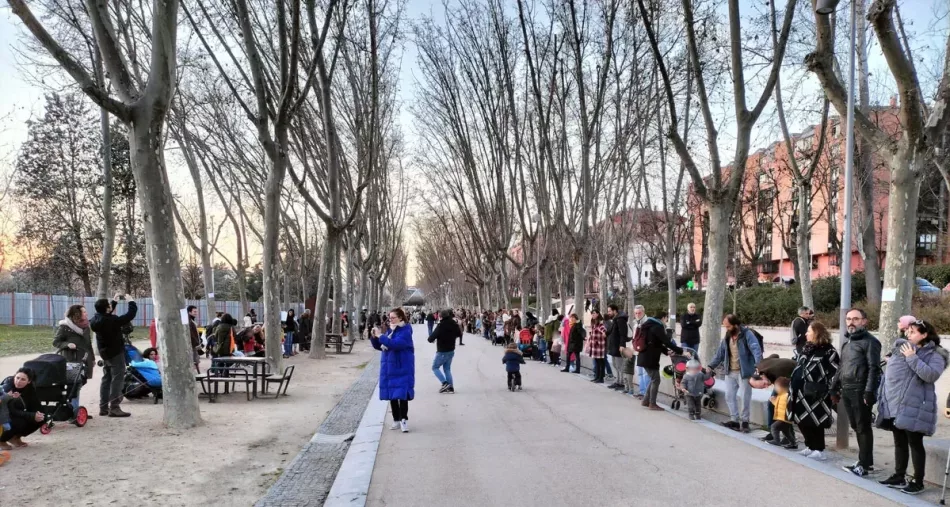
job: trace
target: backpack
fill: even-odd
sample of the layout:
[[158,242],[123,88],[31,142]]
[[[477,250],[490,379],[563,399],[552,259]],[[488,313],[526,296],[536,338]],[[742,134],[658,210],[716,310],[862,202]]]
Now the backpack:
[[647,342],[648,342],[646,334],[642,330],[642,323],[638,325],[634,334],[633,342],[632,347],[636,353],[643,352],[647,347]]
[[747,328],[755,337],[757,339],[760,349],[760,351],[764,358],[764,338],[759,332],[752,328]]

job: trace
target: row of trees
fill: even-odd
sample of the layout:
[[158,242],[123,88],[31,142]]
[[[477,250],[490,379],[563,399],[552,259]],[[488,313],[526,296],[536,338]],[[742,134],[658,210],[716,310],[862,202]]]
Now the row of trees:
[[[421,73],[415,119],[425,146],[419,157],[428,181],[438,181],[428,200],[429,217],[420,230],[446,231],[442,239],[422,238],[419,253],[420,281],[426,291],[439,291],[447,281],[482,307],[506,307],[512,293],[528,294],[534,284],[546,315],[553,290],[583,300],[587,279],[598,277],[602,294],[616,280],[624,280],[628,295],[635,284],[631,274],[647,263],[673,287],[678,269],[707,274],[703,356],[716,350],[730,268],[737,279],[740,255],[755,264],[771,246],[772,230],[779,229],[783,248],[793,258],[805,303],[810,302],[811,230],[820,217],[827,217],[833,244],[841,241],[836,228],[843,161],[840,142],[831,139],[832,123],[840,133],[848,104],[837,55],[846,54],[847,15],[815,15],[813,2],[759,3],[654,0],[587,2],[576,0],[507,3],[484,0],[446,9],[444,21],[424,20],[415,27]],[[944,29],[926,35],[940,46],[929,50],[904,24],[895,0],[874,0],[870,6],[858,0],[861,82],[857,131],[861,140],[857,177],[859,248],[868,269],[869,286],[880,286],[874,223],[874,167],[884,163],[889,170],[884,286],[898,289],[897,301],[883,303],[881,322],[886,337],[900,314],[908,313],[913,287],[919,183],[942,164],[950,90],[950,66],[946,60],[950,34]],[[888,72],[878,78],[887,94],[898,92],[892,122],[879,122],[868,89],[868,48],[880,54]],[[786,208],[756,182],[790,180]],[[788,156],[779,161],[751,151],[756,143],[778,143]],[[932,76],[916,71],[915,60],[932,62],[938,70]],[[807,134],[793,134],[791,123],[819,125]],[[669,308],[675,308],[675,291],[669,291]],[[818,97],[808,91],[818,81]]]
[[[114,212],[132,201],[138,212],[151,295],[155,301],[165,398],[165,425],[182,428],[201,423],[190,362],[189,338],[177,315],[186,295],[182,272],[193,274],[192,265],[200,265],[202,293],[214,309],[215,259],[235,274],[236,293],[246,302],[252,280],[248,273],[259,250],[267,336],[280,336],[280,305],[316,294],[316,315],[330,317],[338,330],[341,306],[352,313],[362,306],[380,307],[385,296],[404,292],[406,255],[398,240],[406,210],[402,138],[397,125],[397,83],[404,2],[397,0],[277,0],[273,2],[169,1],[144,4],[124,0],[99,4],[57,0],[8,2],[31,36],[23,42],[40,65],[57,68],[100,109],[100,136],[87,129],[76,137],[77,164],[56,164],[64,181],[73,181],[83,212],[78,237],[69,219],[46,226],[66,231],[54,238],[73,254],[83,248],[79,269],[71,269],[88,293],[98,268],[98,295],[109,293],[113,260],[124,262],[122,242],[116,256],[116,230],[122,231],[122,214]],[[28,162],[34,155],[23,151],[20,178],[49,171],[52,160]],[[315,319],[312,358],[325,357],[323,320]],[[267,340],[266,355],[272,371],[282,371],[279,340]],[[120,193],[124,166],[134,182],[134,197]],[[169,165],[183,169],[190,178],[172,185]],[[119,137],[127,141],[124,158],[111,149]],[[52,131],[44,137],[63,140],[60,132]],[[72,143],[62,143],[58,150],[74,149]],[[50,180],[49,192],[63,191]],[[36,238],[33,231],[23,231],[22,237]],[[81,272],[90,272],[88,285]]]

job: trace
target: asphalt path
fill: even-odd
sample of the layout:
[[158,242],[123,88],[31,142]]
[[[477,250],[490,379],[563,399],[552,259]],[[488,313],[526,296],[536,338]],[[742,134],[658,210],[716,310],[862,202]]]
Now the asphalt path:
[[524,391],[508,392],[501,347],[467,334],[465,346],[457,347],[453,368],[456,394],[438,394],[440,385],[430,370],[436,346],[426,342],[424,326],[415,326],[416,396],[409,408],[409,433],[388,430],[392,419],[387,415],[367,500],[368,506],[499,506],[760,505],[801,506],[854,505],[896,505],[887,499],[800,464],[671,413],[648,411],[632,398],[590,383],[586,376],[560,372],[558,368],[529,361],[522,368]]

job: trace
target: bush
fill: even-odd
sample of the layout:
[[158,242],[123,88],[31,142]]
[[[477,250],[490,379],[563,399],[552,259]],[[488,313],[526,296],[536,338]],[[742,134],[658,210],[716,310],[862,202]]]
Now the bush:
[[918,265],[916,268],[916,275],[929,281],[934,285],[939,288],[946,286],[950,281],[950,264],[935,264],[931,265]]

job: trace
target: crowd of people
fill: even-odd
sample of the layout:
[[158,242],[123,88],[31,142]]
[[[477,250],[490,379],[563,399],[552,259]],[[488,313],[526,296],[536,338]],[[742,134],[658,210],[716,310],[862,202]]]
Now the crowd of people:
[[[556,308],[543,323],[530,313],[503,309],[478,313],[458,309],[414,313],[410,319],[398,308],[389,314],[390,329],[373,331],[373,346],[383,351],[384,366],[380,376],[382,398],[392,401],[395,428],[407,431],[408,403],[414,397],[414,351],[406,324],[426,323],[430,341],[438,347],[431,369],[441,384],[440,394],[456,392],[451,370],[456,344],[467,330],[506,347],[502,356],[509,390],[522,390],[521,366],[527,357],[560,368],[562,372],[580,374],[580,357],[587,354],[593,361],[592,384],[615,379],[608,387],[636,397],[646,409],[660,411],[657,400],[661,377],[661,356],[685,360],[685,373],[674,377],[674,388],[686,398],[690,420],[702,419],[702,401],[714,376],[723,386],[729,418],[721,425],[738,432],[750,432],[752,389],[770,389],[765,442],[819,461],[826,461],[825,431],[831,428],[840,403],[858,440],[858,460],[843,469],[861,478],[874,471],[873,429],[891,432],[894,442],[894,473],[879,483],[914,495],[923,490],[926,455],[922,439],[935,433],[938,414],[935,384],[947,366],[950,357],[932,324],[909,315],[899,318],[899,335],[891,349],[882,353],[880,341],[868,331],[867,314],[861,309],[846,310],[846,328],[839,351],[833,344],[828,328],[814,319],[814,311],[803,306],[791,326],[790,344],[794,346],[793,359],[764,354],[763,336],[730,314],[721,321],[726,334],[708,365],[701,365],[697,354],[702,317],[692,303],[680,318],[681,332],[678,343],[665,311],[648,318],[642,306],[635,307],[632,319],[615,305],[609,305],[605,315],[591,309],[588,328],[576,313],[560,314]],[[913,464],[913,473],[908,476],[908,466]],[[945,415],[950,418],[949,399]]]

